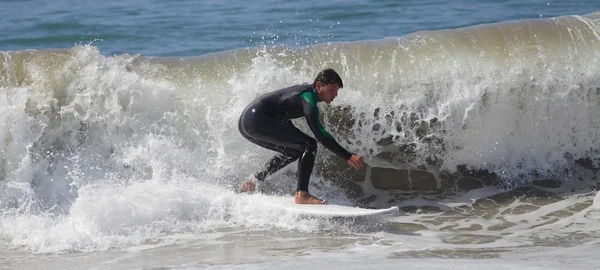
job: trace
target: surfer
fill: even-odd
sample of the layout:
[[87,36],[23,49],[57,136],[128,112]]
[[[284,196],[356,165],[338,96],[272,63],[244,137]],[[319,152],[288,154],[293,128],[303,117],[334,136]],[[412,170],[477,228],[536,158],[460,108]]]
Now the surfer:
[[243,137],[262,147],[279,152],[260,170],[254,174],[255,180],[251,179],[244,183],[241,188],[242,193],[256,190],[256,180],[261,181],[294,161],[298,160],[298,175],[297,190],[295,196],[295,204],[324,204],[324,201],[311,195],[308,190],[310,177],[316,156],[317,144],[316,140],[298,129],[292,124],[291,119],[302,117],[306,119],[311,130],[320,143],[337,155],[345,160],[358,171],[364,167],[364,162],[360,156],[350,153],[337,143],[335,139],[325,130],[320,122],[317,102],[331,103],[337,95],[339,89],[343,87],[343,83],[339,75],[332,69],[325,69],[319,73],[313,83],[293,86],[265,94],[248,105],[241,115],[238,127]]

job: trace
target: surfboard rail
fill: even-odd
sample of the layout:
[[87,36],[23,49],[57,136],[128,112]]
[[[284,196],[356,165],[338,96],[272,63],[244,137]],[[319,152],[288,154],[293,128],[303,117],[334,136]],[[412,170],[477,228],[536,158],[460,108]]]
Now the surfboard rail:
[[317,205],[307,204],[295,204],[293,197],[282,197],[270,196],[269,200],[272,200],[277,206],[277,208],[281,208],[287,211],[308,216],[321,217],[359,217],[380,216],[393,214],[397,214],[399,209],[398,206],[392,206],[388,208],[378,209],[372,209],[353,206],[348,206],[332,204]]

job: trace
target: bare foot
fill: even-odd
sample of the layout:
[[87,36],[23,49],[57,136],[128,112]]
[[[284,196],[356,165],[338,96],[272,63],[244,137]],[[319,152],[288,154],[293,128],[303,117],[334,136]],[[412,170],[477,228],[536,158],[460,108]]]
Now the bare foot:
[[313,196],[308,192],[304,191],[297,191],[295,197],[295,203],[298,204],[325,204],[325,201],[317,198]]
[[254,181],[250,180],[247,181],[247,182],[242,185],[240,191],[243,192],[251,192],[255,191],[256,187],[256,183]]

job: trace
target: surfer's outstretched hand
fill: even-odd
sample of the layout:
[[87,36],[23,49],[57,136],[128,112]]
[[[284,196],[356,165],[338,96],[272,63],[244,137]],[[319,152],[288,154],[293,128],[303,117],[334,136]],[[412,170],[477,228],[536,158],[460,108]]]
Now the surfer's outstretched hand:
[[364,162],[362,158],[360,156],[353,154],[349,160],[347,162],[353,167],[357,170],[364,168]]

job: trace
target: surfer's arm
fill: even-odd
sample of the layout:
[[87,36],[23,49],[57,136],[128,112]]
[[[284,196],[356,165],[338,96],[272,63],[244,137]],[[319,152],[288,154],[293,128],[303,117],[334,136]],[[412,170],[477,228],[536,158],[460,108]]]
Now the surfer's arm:
[[321,123],[319,119],[319,110],[314,99],[314,98],[310,92],[305,92],[301,94],[300,99],[302,103],[304,115],[311,130],[314,134],[318,141],[331,151],[345,160],[349,160],[351,157],[353,155],[337,143],[335,139],[325,130]]

